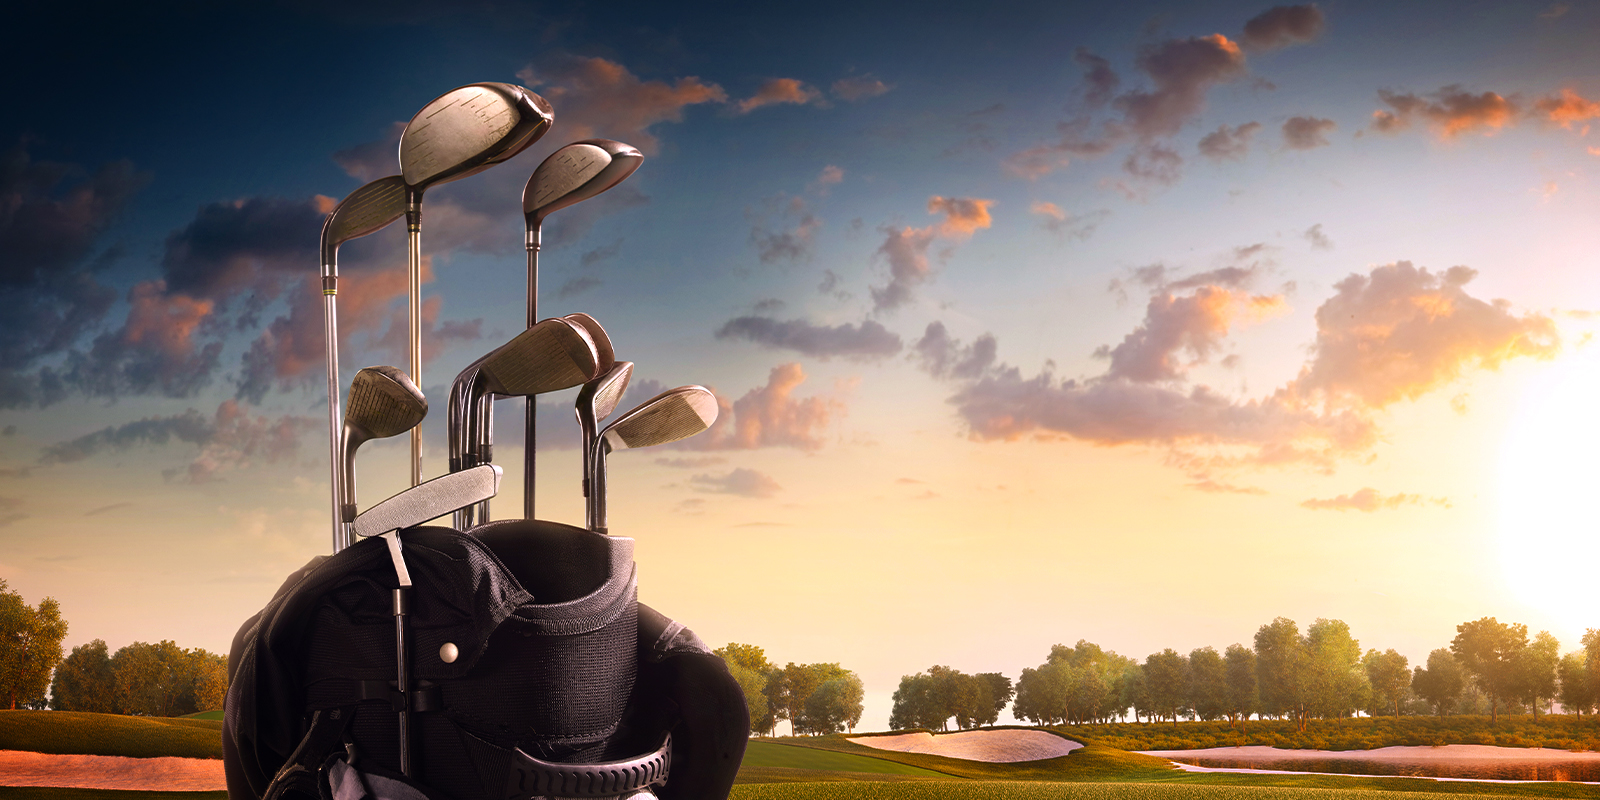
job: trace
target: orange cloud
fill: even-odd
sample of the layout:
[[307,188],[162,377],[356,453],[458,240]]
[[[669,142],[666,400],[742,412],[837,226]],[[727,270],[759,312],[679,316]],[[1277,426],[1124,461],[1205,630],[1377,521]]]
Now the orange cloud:
[[1252,50],[1261,51],[1275,50],[1294,44],[1312,41],[1321,35],[1324,25],[1324,15],[1314,3],[1294,6],[1276,6],[1251,19],[1245,24],[1241,41]]
[[1401,94],[1380,89],[1378,97],[1394,111],[1374,111],[1372,128],[1380,132],[1390,133],[1405,129],[1417,120],[1425,121],[1441,138],[1450,139],[1467,132],[1481,132],[1489,136],[1515,123],[1520,111],[1513,101],[1494,92],[1473,93],[1465,91],[1458,85],[1450,85],[1432,94],[1432,101],[1411,93]]
[[935,241],[941,238],[962,242],[978,230],[990,227],[993,222],[988,208],[994,204],[993,200],[934,196],[929,199],[927,211],[931,214],[944,213],[945,219],[934,225],[921,229],[909,227],[885,229],[886,239],[877,251],[889,262],[891,279],[886,286],[870,288],[876,310],[896,308],[910,301],[914,288],[929,280],[932,273],[927,251]]
[[1542,98],[1535,102],[1533,110],[1546,121],[1570,130],[1573,123],[1581,123],[1600,116],[1600,103],[1588,100],[1569,89],[1563,89],[1559,96]]
[[689,447],[708,450],[751,449],[766,447],[791,447],[803,450],[816,450],[823,445],[822,431],[833,419],[844,414],[844,405],[837,400],[816,396],[804,398],[794,397],[794,392],[807,378],[799,363],[786,363],[773,368],[766,386],[753,389],[730,405],[719,396],[720,413],[718,421],[708,433],[685,442]]
[[816,102],[821,99],[821,93],[796,79],[788,78],[778,78],[769,80],[762,85],[753,96],[739,102],[736,107],[739,114],[746,114],[760,107],[777,104],[793,104],[802,105]]
[[516,73],[526,86],[537,89],[558,110],[557,119],[565,137],[579,139],[603,136],[627,141],[648,154],[657,151],[658,141],[649,129],[660,122],[681,122],[686,107],[711,102],[727,102],[727,94],[721,87],[692,76],[679,79],[671,84],[661,81],[642,81],[620,64],[601,58],[568,58],[536,72],[532,66]]
[[1351,494],[1345,494],[1329,499],[1308,499],[1299,504],[1303,507],[1312,510],[1355,510],[1370,513],[1383,509],[1396,509],[1403,505],[1418,505],[1429,504],[1447,507],[1451,505],[1448,498],[1439,497],[1425,498],[1421,495],[1401,493],[1384,497],[1375,489],[1368,487]]
[[1201,286],[1192,295],[1176,296],[1164,292],[1152,297],[1147,309],[1145,322],[1114,348],[1102,347],[1096,354],[1110,359],[1109,377],[1139,382],[1163,381],[1181,379],[1190,367],[1206,362],[1217,352],[1235,320],[1255,321],[1283,313],[1289,308],[1282,295],[1256,296],[1216,286]]

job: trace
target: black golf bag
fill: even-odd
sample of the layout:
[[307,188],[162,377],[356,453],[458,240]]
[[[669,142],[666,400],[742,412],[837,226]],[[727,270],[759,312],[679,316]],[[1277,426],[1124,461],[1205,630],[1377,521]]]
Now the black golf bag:
[[[439,526],[402,530],[402,551],[414,585],[409,606],[409,692],[397,685],[394,566],[382,540],[366,540],[331,556],[320,556],[289,577],[267,606],[243,625],[231,647],[223,743],[229,800],[302,797],[335,800],[529,800],[548,797],[650,797],[713,800],[728,796],[750,729],[743,694],[723,664],[691,631],[637,602],[632,540],[545,521],[501,520],[463,532]],[[400,773],[400,710],[409,709],[411,775]]]

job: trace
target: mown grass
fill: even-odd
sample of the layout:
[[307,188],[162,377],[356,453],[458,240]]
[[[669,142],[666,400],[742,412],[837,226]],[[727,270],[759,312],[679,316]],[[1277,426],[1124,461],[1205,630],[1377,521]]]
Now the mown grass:
[[43,753],[137,757],[142,758],[169,756],[218,759],[222,758],[221,737],[222,722],[218,720],[142,717],[82,712],[0,710],[0,750],[19,750]]
[[949,779],[951,775],[892,760],[775,742],[754,740],[748,743],[744,756],[741,772],[747,768],[777,768],[880,775],[904,775],[943,779]]
[[902,782],[835,783],[741,785],[735,787],[729,800],[958,800],[1225,800],[1229,798],[1244,798],[1248,800],[1421,800],[1467,800],[1474,797],[1490,798],[1498,796],[1480,794],[1400,793],[1378,790],[1354,789],[1316,789],[1270,786],[1221,786],[1132,783],[1068,783],[989,781],[908,781]]
[[1289,749],[1362,750],[1401,745],[1426,746],[1465,744],[1600,751],[1600,720],[1593,716],[1541,715],[1536,723],[1530,715],[1502,716],[1493,721],[1487,716],[1462,715],[1442,717],[1390,717],[1309,721],[1306,731],[1297,731],[1294,722],[1274,720],[1249,721],[1241,727],[1230,727],[1227,722],[1131,723],[1055,726],[1051,729],[1078,741],[1092,741],[1125,750],[1163,750],[1260,745]]
[[0,800],[227,800],[227,793],[223,791],[204,792],[130,791],[45,787],[10,787],[0,786]]
[[192,719],[215,720],[220,721],[224,719],[224,710],[212,710],[210,711],[203,711],[181,716],[180,718],[187,719]]

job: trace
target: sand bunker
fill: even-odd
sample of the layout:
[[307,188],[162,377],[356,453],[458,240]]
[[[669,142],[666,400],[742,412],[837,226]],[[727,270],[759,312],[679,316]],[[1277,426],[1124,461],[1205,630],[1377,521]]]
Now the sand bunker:
[[58,755],[20,751],[0,750],[0,786],[56,787],[123,790],[215,791],[227,790],[222,760],[171,757],[145,758],[81,755]]
[[1336,759],[1380,761],[1390,760],[1420,762],[1485,761],[1565,761],[1600,760],[1600,753],[1536,748],[1517,748],[1482,745],[1448,745],[1439,747],[1425,746],[1397,746],[1366,750],[1338,751],[1281,749],[1265,746],[1226,747],[1205,749],[1139,751],[1146,754],[1166,758],[1172,757],[1266,759],[1286,762]]
[[979,730],[937,735],[922,732],[885,736],[855,737],[847,741],[878,749],[937,755],[961,759],[997,763],[1010,763],[1048,759],[1065,755],[1083,745],[1046,732],[1034,730]]

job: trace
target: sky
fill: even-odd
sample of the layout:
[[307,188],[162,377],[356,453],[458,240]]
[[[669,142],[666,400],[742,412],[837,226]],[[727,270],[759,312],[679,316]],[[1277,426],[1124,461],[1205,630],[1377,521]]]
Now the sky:
[[[0,62],[0,568],[28,603],[55,596],[71,627],[65,645],[170,640],[219,653],[290,572],[329,549],[327,402],[317,242],[326,213],[359,185],[398,172],[398,138],[416,110],[455,87],[482,81],[519,83],[555,109],[551,132],[513,160],[426,193],[423,234],[424,476],[445,472],[444,396],[456,373],[525,326],[522,186],[542,159],[567,142],[603,136],[639,147],[645,162],[625,183],[544,223],[539,315],[592,314],[636,370],[623,409],[675,385],[704,384],[719,398],[719,422],[694,440],[611,459],[610,531],[635,539],[641,599],[717,645],[755,643],[776,663],[839,662],[866,682],[865,730],[885,729],[898,679],[935,665],[1015,676],[1082,638],[1129,657],[1245,642],[1273,618],[1345,620],[1363,648],[1396,649],[1419,665],[1464,622],[1490,616],[1554,633],[1568,652],[1600,618],[1592,487],[1596,479],[1600,212],[1600,7],[1569,2],[1310,3],[814,3],[801,10],[725,5],[479,3],[35,4],[13,28],[30,32]],[[366,365],[407,366],[403,224],[342,247],[338,304],[342,381]],[[572,390],[540,397],[539,517],[583,524]],[[403,437],[364,445],[356,463],[362,508],[409,485]],[[495,517],[520,515],[522,415],[502,401],[495,454],[507,470]]]

